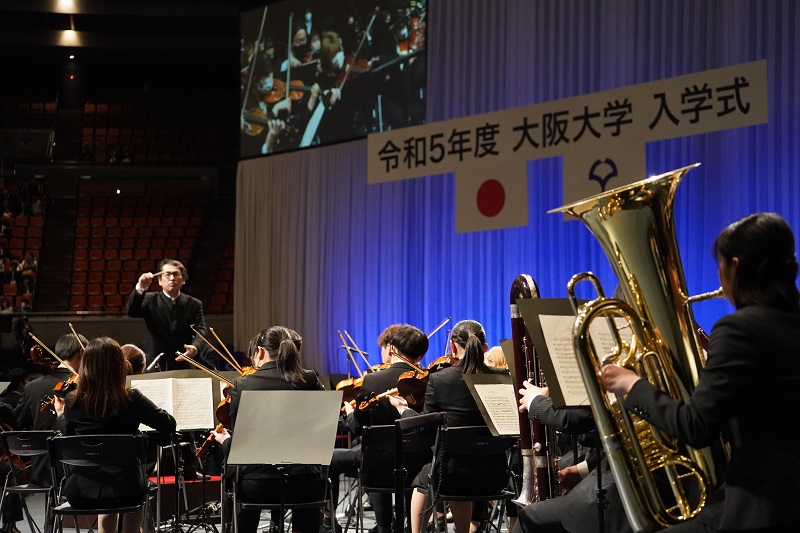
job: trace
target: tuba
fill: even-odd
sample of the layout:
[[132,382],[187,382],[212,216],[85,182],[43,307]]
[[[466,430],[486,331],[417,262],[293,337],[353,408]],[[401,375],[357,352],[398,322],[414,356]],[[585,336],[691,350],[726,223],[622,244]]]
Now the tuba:
[[[550,211],[570,215],[583,221],[601,244],[620,282],[620,289],[625,301],[605,297],[596,277],[590,273],[578,274],[569,281],[568,291],[577,315],[573,333],[575,351],[603,445],[631,526],[636,532],[654,531],[689,519],[699,512],[713,488],[718,485],[728,460],[726,447],[721,439],[706,448],[698,449],[685,446],[625,409],[616,397],[603,391],[597,379],[601,366],[612,363],[632,368],[654,385],[677,399],[687,401],[698,382],[700,370],[706,362],[696,331],[690,303],[722,294],[720,290],[697,297],[688,298],[676,238],[673,207],[676,189],[684,175],[697,165],[693,165],[612,190]],[[607,351],[596,345],[589,333],[594,319],[604,320],[613,334]],[[594,284],[599,297],[578,308],[573,287],[585,279]]]
[[[522,457],[522,479],[519,496],[513,501],[519,505],[524,506],[534,502],[558,496],[558,465],[556,431],[547,428],[540,422],[529,419],[527,413],[518,413],[520,429],[520,449]],[[545,385],[543,375],[533,348],[533,344],[517,305],[517,299],[539,297],[538,289],[532,277],[522,273],[513,282],[510,294],[512,337],[514,349],[514,385],[517,390],[522,389],[525,379],[531,379],[533,384],[541,387]]]

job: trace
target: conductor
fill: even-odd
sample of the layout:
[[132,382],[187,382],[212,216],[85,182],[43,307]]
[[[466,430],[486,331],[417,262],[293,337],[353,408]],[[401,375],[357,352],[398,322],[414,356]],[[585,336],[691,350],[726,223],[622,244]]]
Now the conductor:
[[[147,331],[143,347],[149,365],[160,353],[164,353],[159,362],[160,370],[172,370],[192,368],[189,364],[176,358],[175,351],[184,352],[186,357],[196,357],[201,340],[194,335],[192,325],[203,336],[207,335],[201,301],[181,292],[181,288],[188,280],[187,270],[182,263],[174,259],[164,259],[159,264],[157,273],[146,272],[141,275],[127,302],[127,316],[144,319]],[[146,292],[155,279],[162,290],[159,292]]]

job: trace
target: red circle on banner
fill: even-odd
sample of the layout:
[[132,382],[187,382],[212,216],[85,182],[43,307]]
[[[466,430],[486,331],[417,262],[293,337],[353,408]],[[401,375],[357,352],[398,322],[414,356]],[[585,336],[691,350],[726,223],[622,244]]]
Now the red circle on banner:
[[504,187],[498,180],[490,179],[483,182],[478,189],[476,199],[478,209],[482,215],[489,217],[493,217],[500,213],[504,207],[506,196]]

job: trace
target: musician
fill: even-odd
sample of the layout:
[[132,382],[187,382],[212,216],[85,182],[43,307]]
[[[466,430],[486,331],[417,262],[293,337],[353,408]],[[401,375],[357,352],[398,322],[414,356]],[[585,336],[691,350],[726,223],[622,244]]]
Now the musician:
[[22,396],[24,388],[28,382],[28,372],[21,368],[12,368],[8,374],[9,384],[5,390],[0,395],[0,400],[11,406],[13,408],[17,405]]
[[[65,435],[98,434],[137,434],[142,423],[156,430],[158,442],[168,444],[176,428],[175,419],[137,390],[126,387],[126,367],[121,348],[114,339],[100,337],[88,343],[81,362],[76,391],[67,395],[66,400],[56,399],[55,406],[58,417],[58,427]],[[135,468],[86,468],[74,467],[63,482],[63,493],[73,508],[135,505],[143,498]],[[118,524],[118,514],[98,515],[98,532],[103,533],[116,533]],[[122,526],[122,533],[138,533],[143,517],[140,511],[128,515]]]
[[[54,394],[53,388],[57,385],[66,381],[73,375],[72,371],[79,372],[83,353],[81,345],[86,346],[89,341],[82,335],[65,334],[58,339],[52,351],[64,362],[50,373],[35,379],[26,385],[22,397],[14,410],[14,417],[16,421],[16,427],[21,430],[51,430],[56,428],[56,418],[55,411],[51,408],[41,409],[42,402],[52,398]],[[34,456],[32,460],[31,473],[33,482],[42,486],[50,486],[52,482],[49,467],[49,462],[46,454]]]
[[[181,288],[188,280],[188,274],[183,264],[175,259],[163,259],[158,266],[159,276],[149,272],[142,273],[130,296],[127,305],[127,316],[145,319],[147,331],[143,347],[149,364],[160,352],[165,354],[158,363],[162,370],[170,370],[192,368],[188,363],[179,361],[174,352],[184,352],[186,357],[195,357],[202,342],[200,338],[195,336],[191,328],[193,325],[203,336],[207,335],[201,301],[181,292]],[[147,292],[155,278],[162,290],[158,292]]]
[[294,23],[291,46],[287,59],[283,61],[280,68],[281,72],[286,72],[288,68],[293,68],[302,66],[305,59],[310,50],[310,48],[307,30],[300,24]]
[[488,366],[496,368],[503,368],[507,369],[508,367],[505,356],[501,347],[499,346],[494,346],[485,352],[484,357],[485,362]]
[[[382,341],[382,351],[386,350],[392,364],[387,368],[374,373],[366,374],[356,400],[357,406],[375,396],[397,387],[398,378],[404,373],[414,371],[412,364],[416,364],[424,357],[429,345],[427,336],[418,328],[404,324],[390,326],[379,336],[379,345]],[[386,397],[370,403],[366,410],[356,409],[353,413],[349,410],[347,419],[349,428],[356,435],[361,435],[363,426],[391,425],[401,416]],[[392,500],[390,494],[367,493],[375,513],[378,533],[390,533],[392,525]]]
[[[519,511],[516,523],[512,528],[513,533],[562,532],[577,533],[592,533],[600,530],[597,506],[597,476],[600,475],[607,502],[605,513],[604,531],[619,533],[632,532],[623,508],[608,461],[603,458],[597,467],[600,453],[592,453],[578,464],[564,467],[558,474],[560,488],[570,490],[566,495],[539,501],[526,506]],[[577,436],[594,431],[595,423],[590,407],[554,407],[547,388],[541,388],[524,381],[524,388],[520,390],[520,412],[527,411],[530,419],[538,419],[542,424],[563,433]]]
[[[700,372],[698,384],[687,403],[673,399],[631,371],[614,365],[603,367],[601,381],[609,392],[625,396],[624,403],[629,410],[689,446],[705,447],[723,432],[732,446],[731,459],[724,482],[694,519],[669,529],[674,532],[791,531],[799,529],[800,519],[795,507],[800,490],[800,426],[787,418],[787,414],[800,412],[800,351],[796,340],[800,337],[800,297],[796,283],[798,264],[795,254],[795,238],[789,225],[776,213],[759,213],[744,217],[725,228],[716,239],[713,248],[723,292],[737,311],[720,319],[712,330],[706,365]],[[775,434],[776,428],[781,432],[780,443],[765,443],[765,436]]]
[[137,346],[133,344],[126,344],[120,347],[121,349],[130,375],[137,375],[145,373],[146,365],[146,356],[143,350],[142,350]]
[[[261,332],[255,342],[256,351],[252,357],[253,366],[257,372],[235,379],[230,391],[230,417],[234,432],[241,393],[245,390],[323,390],[315,371],[302,369],[300,352],[303,338],[295,331],[283,326],[274,326]],[[277,502],[279,498],[277,478],[277,470],[272,466],[247,466],[241,474],[237,488],[244,501],[259,502]],[[324,489],[324,476],[315,467],[304,465],[293,465],[286,488],[286,502],[316,500]],[[320,514],[318,510],[293,510],[292,528],[295,532],[318,533],[320,526]],[[239,530],[247,533],[256,532],[261,514],[257,511],[243,511],[238,514]],[[214,432],[215,440],[222,444],[226,459],[230,451],[230,432],[224,430]],[[231,468],[226,474],[229,480],[235,474]],[[277,523],[277,514],[273,512],[273,522]]]
[[[458,363],[431,374],[426,389],[423,413],[445,412],[448,427],[485,425],[484,419],[463,378],[464,374],[495,374],[507,373],[506,369],[498,369],[487,366],[484,361],[484,353],[488,348],[484,328],[479,322],[472,320],[462,320],[453,327],[450,338],[450,348],[455,357],[459,359]],[[422,470],[414,481],[410,512],[412,533],[420,533],[427,518],[420,519],[425,513],[425,507],[431,475],[429,466]],[[457,533],[465,533],[469,532],[472,509],[472,502],[460,502],[450,501],[449,505],[452,512]],[[389,399],[403,417],[417,415],[415,411],[409,408],[406,401],[398,396],[393,396]],[[474,481],[477,485],[486,481],[479,476]],[[505,475],[504,468],[501,475]]]

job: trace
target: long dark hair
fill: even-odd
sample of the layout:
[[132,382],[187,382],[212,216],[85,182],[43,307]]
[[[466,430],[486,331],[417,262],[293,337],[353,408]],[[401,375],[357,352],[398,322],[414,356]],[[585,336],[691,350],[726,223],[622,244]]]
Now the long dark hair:
[[464,355],[461,360],[457,365],[464,374],[492,373],[491,368],[485,363],[484,356],[484,346],[486,343],[486,335],[483,327],[479,322],[472,320],[463,320],[454,325],[451,333],[450,340],[465,350]]
[[129,405],[130,400],[126,386],[126,364],[120,345],[113,339],[105,337],[100,337],[89,342],[83,354],[78,375],[77,389],[70,406],[80,406],[88,417],[94,420],[101,421],[117,415]]
[[282,379],[289,383],[293,389],[301,388],[306,382],[305,372],[301,365],[300,352],[302,345],[302,338],[297,332],[289,328],[281,326],[274,326],[261,332],[256,344],[266,350],[270,357],[275,362]]
[[795,256],[795,239],[791,228],[783,218],[774,213],[757,213],[745,217],[726,227],[719,235],[714,243],[713,252],[716,260],[724,259],[729,264],[735,256],[738,260],[732,287],[732,298],[737,309],[750,305],[765,305],[786,311],[800,311],[800,294],[795,282],[798,272],[798,262]]

